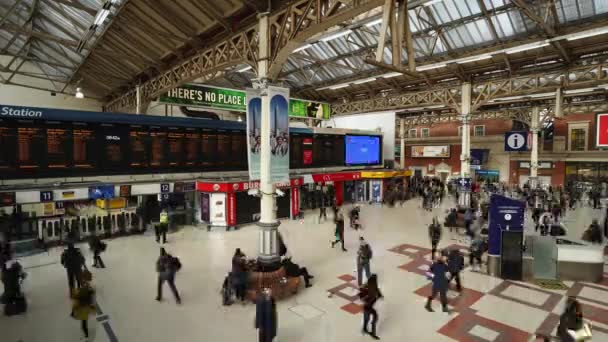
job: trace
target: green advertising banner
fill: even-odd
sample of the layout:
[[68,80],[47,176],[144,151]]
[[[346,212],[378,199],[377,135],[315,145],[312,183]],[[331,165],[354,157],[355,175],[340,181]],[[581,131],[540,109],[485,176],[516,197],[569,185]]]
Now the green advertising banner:
[[[246,112],[246,92],[238,90],[204,85],[187,84],[171,90],[167,93],[160,96],[159,102],[167,104],[186,106],[199,107],[231,111]],[[298,99],[289,99],[289,117],[308,118],[322,120],[328,120],[330,117],[330,104]]]

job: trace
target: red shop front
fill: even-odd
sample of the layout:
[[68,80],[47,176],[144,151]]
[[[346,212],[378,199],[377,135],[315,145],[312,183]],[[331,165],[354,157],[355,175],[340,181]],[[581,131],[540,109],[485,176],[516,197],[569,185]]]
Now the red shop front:
[[[197,181],[196,188],[200,195],[200,205],[201,221],[215,227],[224,227],[229,228],[244,224],[255,222],[259,220],[260,210],[260,199],[256,196],[249,195],[248,191],[252,189],[259,189],[259,181],[239,181],[227,182]],[[303,182],[303,178],[293,178],[288,182],[282,183],[278,183],[277,187],[283,190],[286,195],[276,197],[277,214],[277,218],[287,218],[299,215],[299,187]]]
[[334,193],[336,205],[341,206],[344,201],[344,182],[349,182],[359,180],[361,179],[361,172],[357,171],[355,172],[347,172],[327,173],[323,173],[308,175],[304,177],[304,182],[308,184],[333,185],[335,193]]

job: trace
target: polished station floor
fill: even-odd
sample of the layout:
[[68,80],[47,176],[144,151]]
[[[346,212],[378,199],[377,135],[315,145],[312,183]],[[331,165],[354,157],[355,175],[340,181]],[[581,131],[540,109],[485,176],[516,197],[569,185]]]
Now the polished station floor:
[[[394,208],[371,205],[362,206],[363,231],[346,228],[346,252],[330,247],[334,227],[331,220],[318,224],[317,212],[308,212],[303,221],[283,221],[280,228],[293,260],[308,269],[315,277],[312,288],[301,288],[297,295],[278,303],[279,329],[277,342],[297,342],[370,341],[370,337],[361,334],[361,306],[356,296],[355,263],[359,235],[363,235],[373,248],[372,272],[377,273],[385,298],[377,306],[380,317],[378,335],[385,341],[528,341],[535,331],[549,332],[555,329],[567,295],[577,295],[583,304],[585,316],[592,321],[595,341],[608,341],[608,277],[600,284],[565,282],[569,290],[549,291],[528,283],[506,281],[466,269],[462,277],[465,289],[460,296],[454,291],[448,292],[451,314],[442,313],[438,302],[434,303],[435,313],[428,313],[423,306],[431,285],[424,275],[430,256],[427,227],[435,214],[442,220],[452,200],[429,213],[420,209],[420,200],[414,199]],[[256,226],[246,226],[237,231],[207,231],[202,228],[187,227],[170,236],[166,249],[181,259],[183,267],[175,280],[184,302],[177,306],[166,284],[163,303],[155,301],[156,281],[155,262],[160,250],[153,236],[126,237],[108,241],[108,250],[103,255],[107,269],[92,269],[97,292],[98,315],[89,321],[92,332],[91,341],[165,342],[220,341],[258,341],[254,324],[255,308],[253,304],[222,306],[220,292],[223,279],[229,270],[232,254],[237,247],[253,258],[257,252],[258,232]],[[23,285],[30,307],[25,315],[0,318],[0,341],[5,342],[68,342],[80,340],[79,322],[71,319],[66,274],[59,262],[61,250],[56,248],[45,254],[21,259],[29,276]],[[594,217],[600,219],[601,211],[581,207],[567,216],[569,232],[578,238]],[[464,241],[456,234],[445,230],[440,247],[464,245]],[[92,257],[85,245],[81,245],[90,266]]]

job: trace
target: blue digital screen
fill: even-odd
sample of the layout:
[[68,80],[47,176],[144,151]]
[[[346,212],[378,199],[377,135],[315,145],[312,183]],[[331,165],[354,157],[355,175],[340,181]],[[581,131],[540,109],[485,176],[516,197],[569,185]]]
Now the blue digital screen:
[[89,187],[89,198],[92,199],[109,199],[114,198],[115,193],[113,185],[100,185],[102,186]]
[[381,138],[378,136],[353,136],[347,135],[345,140],[346,160],[346,165],[376,165],[381,164]]

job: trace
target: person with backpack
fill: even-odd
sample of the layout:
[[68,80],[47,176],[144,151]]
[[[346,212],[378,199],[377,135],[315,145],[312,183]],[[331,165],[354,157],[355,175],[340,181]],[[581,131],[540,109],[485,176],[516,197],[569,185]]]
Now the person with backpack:
[[443,308],[443,312],[449,312],[447,305],[447,299],[448,281],[447,274],[449,270],[447,266],[445,260],[445,256],[439,256],[433,263],[430,267],[428,275],[431,279],[432,283],[432,294],[428,297],[426,302],[425,309],[430,312],[434,312],[431,306],[432,302],[437,296],[439,293],[441,302]]
[[431,243],[431,248],[432,246],[431,252],[433,256],[434,256],[437,250],[437,247],[440,241],[442,234],[442,228],[438,221],[436,217],[434,217],[432,223],[428,226],[429,232],[429,236]]
[[373,256],[372,250],[369,244],[365,241],[363,237],[360,237],[360,245],[357,254],[357,274],[358,286],[361,287],[363,282],[362,281],[362,272],[365,271],[366,278],[369,279],[371,274],[370,267],[370,263]]
[[162,299],[162,287],[165,281],[168,283],[177,303],[177,304],[181,304],[181,299],[177,289],[175,285],[175,277],[177,273],[181,268],[181,263],[179,259],[167,253],[164,248],[160,248],[160,255],[156,263],[156,269],[158,273],[158,278],[157,295],[156,300],[160,302]]
[[66,270],[67,274],[69,290],[69,295],[71,296],[75,288],[79,288],[81,285],[80,280],[83,269],[86,269],[85,259],[79,249],[74,247],[74,244],[68,243],[67,249],[62,253],[61,258],[61,263]]
[[449,251],[448,256],[448,268],[450,273],[450,277],[448,281],[448,284],[455,279],[458,292],[462,292],[462,288],[460,276],[460,273],[464,267],[464,257],[458,248],[454,248]]
[[[363,326],[362,330],[364,334],[369,334],[373,339],[380,340],[376,333],[376,326],[378,319],[378,314],[374,307],[377,300],[383,298],[383,296],[378,286],[377,275],[372,273],[367,282],[360,290],[359,297],[364,303],[363,308],[364,319],[363,320]],[[370,319],[371,317],[371,332],[367,328]]]
[[79,289],[75,290],[72,296],[72,306],[71,317],[77,320],[81,321],[81,328],[84,335],[84,340],[88,341],[89,336],[88,321],[89,316],[95,315],[96,311],[95,300],[95,290],[91,284],[92,280],[92,276],[90,272],[85,270],[81,275],[79,281],[81,285]]
[[99,239],[96,235],[92,235],[90,238],[89,242],[89,246],[94,255],[94,262],[92,266],[96,268],[98,267],[103,268],[105,268],[105,265],[103,261],[100,256],[101,253],[105,251],[107,245]]

